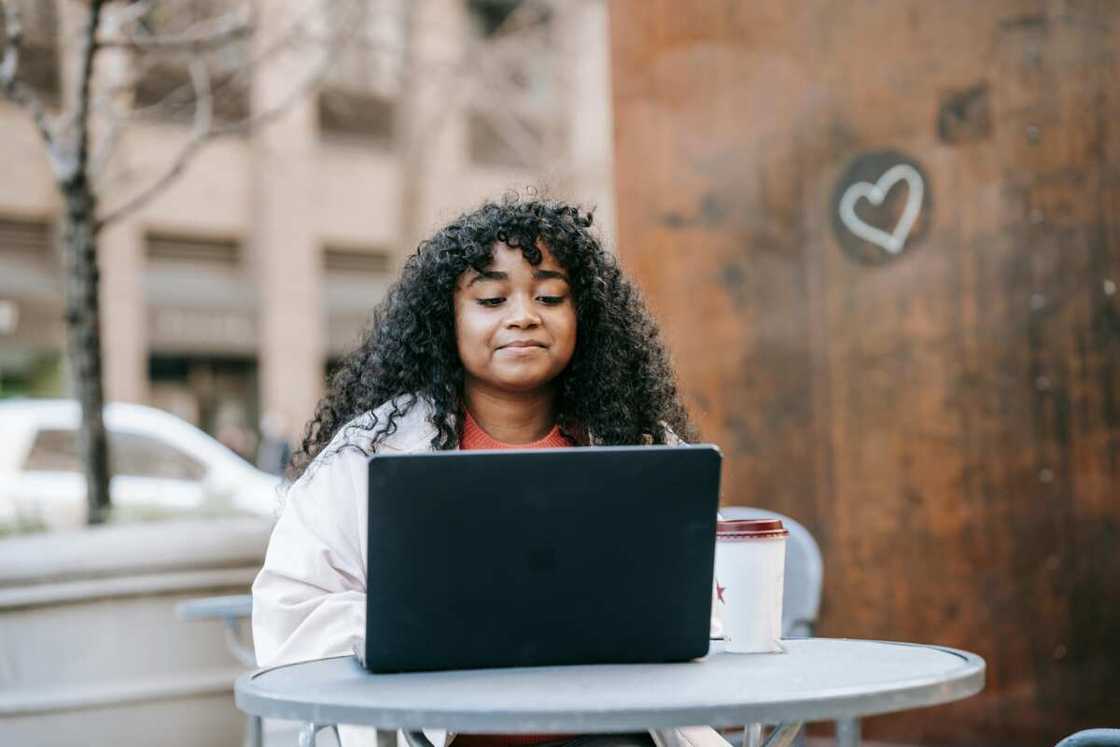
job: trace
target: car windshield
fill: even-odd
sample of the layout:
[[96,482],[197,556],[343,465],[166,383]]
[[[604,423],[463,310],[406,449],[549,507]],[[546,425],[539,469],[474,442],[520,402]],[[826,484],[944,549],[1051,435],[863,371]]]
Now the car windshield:
[[[112,464],[111,471],[114,475],[195,481],[201,481],[207,472],[205,465],[179,449],[162,440],[139,433],[114,431],[109,434],[110,457]],[[38,433],[25,461],[24,470],[30,472],[80,472],[77,444],[76,431],[69,429],[45,429]]]

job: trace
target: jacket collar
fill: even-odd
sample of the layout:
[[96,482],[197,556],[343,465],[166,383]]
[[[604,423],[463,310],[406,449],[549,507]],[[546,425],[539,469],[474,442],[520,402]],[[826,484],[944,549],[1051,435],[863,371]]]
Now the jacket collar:
[[[437,434],[437,428],[428,420],[434,409],[425,397],[419,397],[409,411],[404,415],[398,418],[395,431],[388,435],[379,445],[379,450],[393,452],[419,452],[432,450],[431,441]],[[378,433],[382,429],[395,405],[401,407],[407,403],[407,398],[402,398],[383,404],[374,411],[378,418]]]
[[[437,428],[428,420],[434,409],[425,397],[417,397],[413,407],[404,415],[399,417],[396,423],[396,429],[379,444],[378,450],[402,453],[432,451],[431,442],[437,434]],[[361,434],[367,445],[372,442],[374,435],[383,431],[395,406],[402,409],[410,397],[401,396],[380,406],[372,412],[377,415],[377,426],[373,427],[371,414],[367,413],[353,420],[343,430],[352,432],[355,428],[365,432]],[[683,442],[666,426],[666,442],[670,445],[678,445]],[[602,445],[593,433],[588,433],[589,445]]]

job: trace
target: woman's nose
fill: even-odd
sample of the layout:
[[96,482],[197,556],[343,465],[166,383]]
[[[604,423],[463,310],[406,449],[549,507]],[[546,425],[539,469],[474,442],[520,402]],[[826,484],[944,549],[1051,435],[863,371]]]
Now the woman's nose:
[[533,307],[531,299],[518,294],[510,298],[507,307],[509,313],[506,320],[507,325],[517,327],[534,326],[540,323],[540,319]]

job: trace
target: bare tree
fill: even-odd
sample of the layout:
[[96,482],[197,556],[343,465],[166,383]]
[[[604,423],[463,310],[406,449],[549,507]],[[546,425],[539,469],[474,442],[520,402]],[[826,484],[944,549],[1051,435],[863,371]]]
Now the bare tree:
[[[254,2],[194,4],[222,9],[172,25],[173,30],[153,29],[153,17],[179,18],[193,3],[152,0],[86,0],[78,45],[77,72],[72,91],[57,114],[51,112],[38,93],[21,74],[24,29],[18,0],[0,0],[4,24],[3,54],[0,58],[0,89],[7,98],[27,111],[43,141],[62,202],[60,249],[64,259],[67,347],[82,415],[77,444],[86,482],[90,524],[104,523],[110,506],[108,444],[102,417],[103,405],[98,266],[98,236],[104,227],[143,206],[170,185],[206,143],[226,135],[243,134],[278,117],[318,85],[338,52],[349,42],[346,14],[354,12],[361,0],[314,0],[281,33],[254,46],[255,54],[219,80],[213,73],[212,58],[233,45],[242,45],[257,32]],[[124,129],[144,113],[116,103],[136,85],[135,79],[104,84],[94,73],[99,61],[115,51],[130,56],[132,69],[168,62],[187,68],[189,80],[152,106],[191,111],[191,137],[160,174],[115,205],[101,206],[103,178]],[[303,78],[292,81],[290,92],[268,107],[230,120],[217,116],[216,103],[222,90],[248,83],[255,69],[287,54],[301,54],[311,61]],[[269,3],[266,12],[276,12],[277,4]],[[329,14],[335,17],[330,24],[322,21]]]

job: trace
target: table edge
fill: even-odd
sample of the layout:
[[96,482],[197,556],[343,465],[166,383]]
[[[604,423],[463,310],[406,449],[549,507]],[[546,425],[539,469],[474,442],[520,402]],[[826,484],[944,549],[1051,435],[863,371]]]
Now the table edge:
[[[510,733],[571,732],[583,729],[605,733],[703,724],[713,726],[732,726],[750,722],[777,723],[792,721],[812,722],[864,717],[939,705],[973,696],[984,689],[987,664],[982,657],[969,651],[933,644],[846,638],[820,638],[815,640],[853,641],[931,649],[954,655],[961,659],[961,669],[947,678],[943,675],[919,677],[895,687],[852,694],[834,691],[803,699],[761,704],[717,703],[668,710],[663,708],[637,708],[596,714],[594,718],[573,718],[569,715],[546,710],[518,712],[516,725],[494,718],[494,714],[474,711],[422,710],[379,712],[363,708],[356,719],[354,706],[315,703],[254,693],[253,680],[271,671],[307,663],[301,662],[278,665],[244,673],[235,682],[235,703],[240,710],[253,715],[328,723],[358,724],[384,729],[447,729],[460,732],[484,732],[498,730]],[[352,654],[315,660],[352,659]]]

